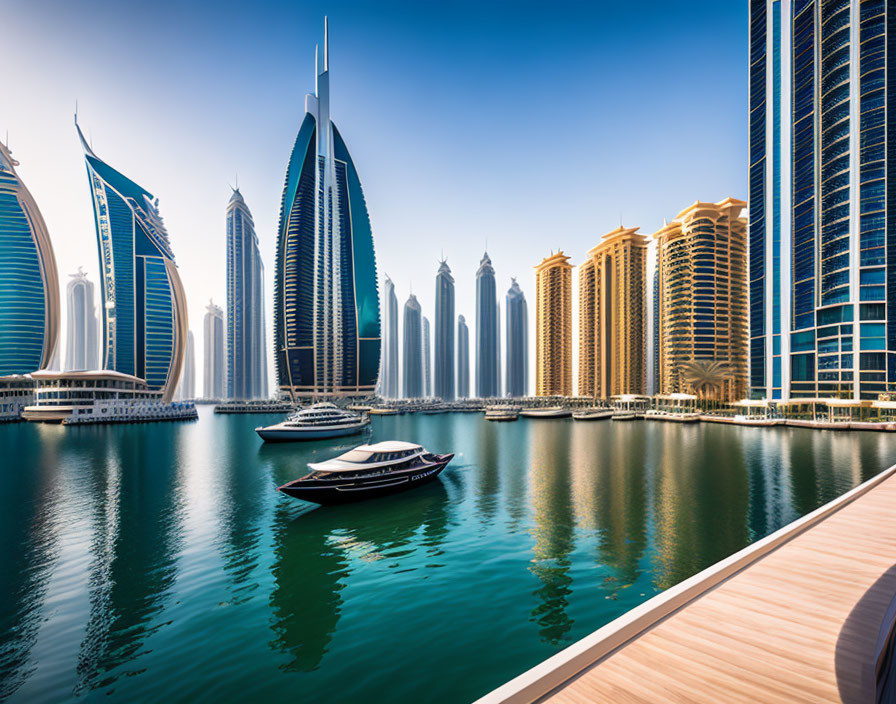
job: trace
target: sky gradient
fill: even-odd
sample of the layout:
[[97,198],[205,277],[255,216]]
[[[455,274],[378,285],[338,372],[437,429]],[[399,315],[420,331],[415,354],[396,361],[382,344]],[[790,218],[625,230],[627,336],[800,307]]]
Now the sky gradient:
[[225,307],[225,209],[236,178],[253,214],[266,270],[269,345],[277,221],[286,163],[303,115],[304,94],[314,90],[314,45],[320,40],[324,14],[330,15],[331,114],[348,146],[361,178],[372,222],[380,276],[391,275],[402,308],[411,287],[432,318],[435,272],[443,252],[457,281],[457,313],[466,315],[474,344],[475,272],[486,243],[496,269],[500,301],[516,275],[529,301],[531,325],[534,321],[534,266],[552,250],[563,249],[577,266],[603,234],[623,223],[651,234],[694,200],[747,199],[747,3],[489,2],[414,3],[404,2],[114,2],[107,0],[7,0],[3,10],[5,49],[10,57],[0,107],[0,136],[6,132],[21,175],[44,214],[57,255],[62,287],[80,265],[98,282],[96,237],[83,158],[72,121],[77,100],[80,122],[97,155],[157,196],[187,293],[190,323],[196,339],[197,381],[202,379],[202,317],[209,298]]

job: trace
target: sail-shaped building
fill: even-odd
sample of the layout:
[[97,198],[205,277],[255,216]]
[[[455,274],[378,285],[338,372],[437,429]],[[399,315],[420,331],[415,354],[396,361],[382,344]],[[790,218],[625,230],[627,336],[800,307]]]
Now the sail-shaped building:
[[274,335],[276,369],[280,393],[291,398],[366,395],[375,391],[380,363],[380,314],[373,237],[360,180],[342,137],[330,119],[327,23],[322,52],[318,52],[316,92],[305,97],[306,112],[290,157],[282,197],[275,266]]
[[49,367],[55,354],[60,324],[60,304],[58,275],[55,257],[44,220],[32,196],[16,173],[18,162],[13,159],[7,146],[0,142],[0,376],[28,373]]
[[150,193],[99,158],[85,140],[76,119],[76,129],[84,149],[98,240],[102,298],[102,368],[138,377],[145,380],[150,390],[162,390],[162,401],[170,402],[178,382],[183,364],[188,326],[185,294],[165,227],[158,210],[158,201]]

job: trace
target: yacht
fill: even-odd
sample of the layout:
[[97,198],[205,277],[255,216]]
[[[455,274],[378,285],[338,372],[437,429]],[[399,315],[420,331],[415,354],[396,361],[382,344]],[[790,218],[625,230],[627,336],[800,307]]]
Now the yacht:
[[551,407],[535,408],[522,409],[519,416],[531,418],[567,418],[571,416],[570,409],[560,406],[555,406]]
[[265,427],[256,427],[256,432],[265,442],[279,442],[326,439],[347,436],[360,433],[371,423],[368,416],[341,409],[332,403],[319,403],[296,412],[280,423]]
[[491,421],[504,422],[517,420],[520,412],[519,408],[512,406],[505,406],[498,405],[488,407],[485,412],[485,419]]
[[397,441],[388,441],[369,445],[362,445],[335,458],[319,463],[307,464],[311,472],[305,476],[278,487],[279,491],[291,497],[319,504],[335,504],[353,502],[401,492],[434,480],[453,458],[453,454],[439,455],[427,452],[421,445]]
[[614,414],[613,410],[609,408],[593,407],[573,411],[572,416],[574,420],[583,421],[593,421],[611,418]]

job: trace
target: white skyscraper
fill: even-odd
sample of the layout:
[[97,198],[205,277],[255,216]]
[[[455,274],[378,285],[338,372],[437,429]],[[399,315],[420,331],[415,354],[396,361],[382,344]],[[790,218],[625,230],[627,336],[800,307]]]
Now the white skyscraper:
[[94,300],[94,284],[88,280],[85,273],[79,268],[78,272],[72,275],[67,287],[67,336],[65,370],[95,370],[99,368],[98,351],[98,333],[97,318]]
[[210,300],[204,320],[204,397],[208,399],[223,399],[225,388],[225,368],[224,321],[222,309]]
[[188,331],[185,349],[185,356],[183,369],[177,393],[177,398],[181,400],[191,400],[196,397],[195,386],[195,362],[194,339],[192,331]]

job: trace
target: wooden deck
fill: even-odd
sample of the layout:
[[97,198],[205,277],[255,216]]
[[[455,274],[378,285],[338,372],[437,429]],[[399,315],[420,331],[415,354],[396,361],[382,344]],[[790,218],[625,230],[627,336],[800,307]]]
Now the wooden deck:
[[488,703],[538,701],[554,704],[669,702],[870,702],[875,701],[875,653],[884,618],[896,594],[896,472],[891,467],[871,487],[831,504],[840,504],[799,528],[781,530],[783,540],[758,549],[749,561],[734,564],[730,574],[714,580],[707,569],[703,588],[684,590],[680,599],[655,597],[662,609],[645,603],[642,613],[623,626],[610,625],[570,648],[480,700]]

